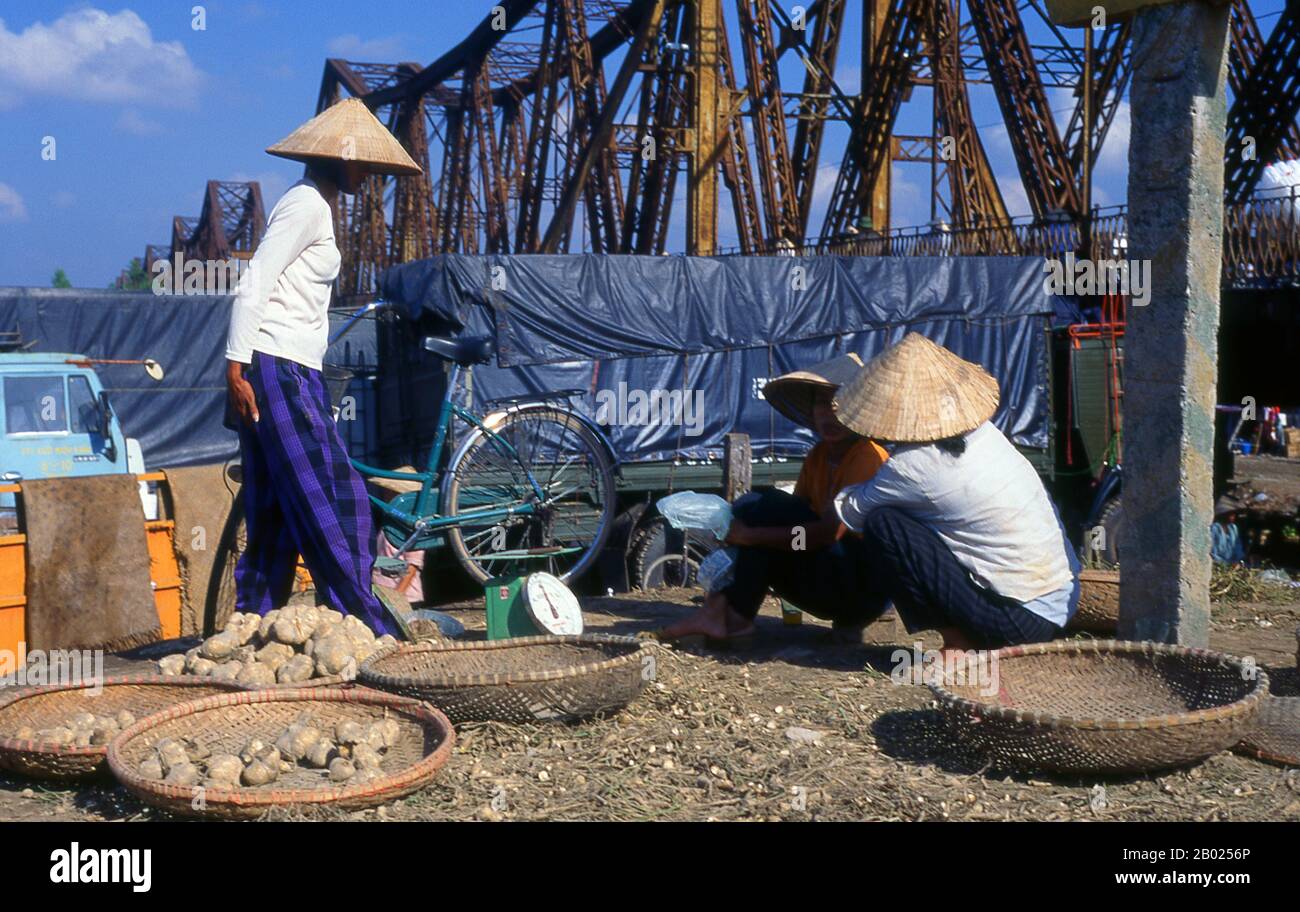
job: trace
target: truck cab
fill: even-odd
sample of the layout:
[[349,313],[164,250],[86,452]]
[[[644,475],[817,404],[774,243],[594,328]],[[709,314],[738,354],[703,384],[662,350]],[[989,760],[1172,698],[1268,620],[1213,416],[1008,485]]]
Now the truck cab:
[[[86,356],[68,353],[0,352],[0,483],[14,484],[37,479],[145,472],[144,461],[138,441],[125,436],[97,375]],[[140,489],[146,518],[156,515],[156,497],[143,482]],[[15,494],[0,494],[0,514],[14,515]]]

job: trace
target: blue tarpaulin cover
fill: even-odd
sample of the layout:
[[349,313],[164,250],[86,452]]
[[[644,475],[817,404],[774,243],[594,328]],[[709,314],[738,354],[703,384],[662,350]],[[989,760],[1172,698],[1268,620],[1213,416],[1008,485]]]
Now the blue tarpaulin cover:
[[[30,351],[79,353],[90,358],[121,359],[153,358],[163,365],[166,377],[158,384],[149,379],[140,366],[97,365],[96,369],[127,436],[139,438],[148,468],[157,468],[220,462],[238,452],[237,436],[222,425],[226,395],[224,353],[232,296],[158,296],[150,293],[74,289],[0,288],[0,331],[17,332]],[[326,363],[345,365],[363,375],[375,371],[375,338],[373,321],[367,321],[329,350]],[[341,426],[353,453],[364,454],[361,424]],[[364,418],[369,399],[360,383],[356,386],[359,417]]]
[[[601,403],[624,403],[637,392],[683,391],[685,403],[701,403],[698,414],[685,409],[674,424],[616,420],[605,427],[623,461],[716,457],[727,431],[748,432],[756,456],[801,455],[813,438],[763,403],[760,390],[765,379],[851,351],[867,360],[910,331],[921,332],[965,358],[983,364],[999,381],[1003,401],[994,421],[1021,447],[1047,448],[1049,430],[1049,330],[1057,302],[1045,290],[1042,258],[682,257],[575,255],[444,255],[391,268],[381,278],[381,295],[410,321],[381,359],[392,390],[410,404],[391,415],[414,447],[431,436],[436,362],[417,349],[419,334],[489,334],[497,341],[497,363],[476,369],[460,397],[481,408],[494,397],[574,387],[588,391],[573,404],[599,418]],[[635,409],[605,409],[606,417],[636,419]]]

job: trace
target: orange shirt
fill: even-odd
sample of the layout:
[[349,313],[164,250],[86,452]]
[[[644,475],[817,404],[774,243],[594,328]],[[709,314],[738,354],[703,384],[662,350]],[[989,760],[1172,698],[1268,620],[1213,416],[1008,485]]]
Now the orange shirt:
[[833,469],[830,463],[830,447],[824,442],[817,443],[807,454],[793,493],[803,499],[821,516],[832,510],[831,501],[838,492],[846,487],[863,483],[871,479],[888,458],[887,451],[870,439],[857,440]]

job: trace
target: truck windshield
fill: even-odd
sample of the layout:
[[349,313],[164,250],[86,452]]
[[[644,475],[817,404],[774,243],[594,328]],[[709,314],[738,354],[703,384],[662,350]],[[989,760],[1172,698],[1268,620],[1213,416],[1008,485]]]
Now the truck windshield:
[[66,432],[68,428],[67,421],[64,376],[10,376],[4,378],[5,433],[9,434]]

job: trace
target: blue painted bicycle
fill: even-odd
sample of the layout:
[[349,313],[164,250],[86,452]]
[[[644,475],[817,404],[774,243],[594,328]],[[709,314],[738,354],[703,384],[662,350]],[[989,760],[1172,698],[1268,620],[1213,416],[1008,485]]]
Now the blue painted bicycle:
[[[445,338],[425,337],[422,348],[449,363],[447,382],[433,441],[424,470],[387,470],[352,460],[361,475],[398,492],[390,499],[369,495],[385,537],[397,548],[397,557],[381,559],[379,568],[395,572],[408,552],[449,546],[460,565],[478,583],[513,572],[542,568],[568,582],[590,570],[608,536],[614,516],[616,455],[604,434],[591,419],[570,407],[567,401],[584,390],[568,390],[496,400],[482,417],[456,403],[452,398],[464,371],[490,361],[494,350],[490,337]],[[246,540],[241,510],[236,510],[228,524],[209,595],[208,616],[220,624],[233,602],[233,569]],[[326,376],[336,407],[351,375],[343,371]],[[364,316],[384,306],[379,301],[358,312],[330,339],[336,341]],[[452,436],[459,437],[444,471],[438,468]],[[464,435],[453,435],[453,421],[468,428]]]

